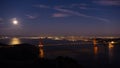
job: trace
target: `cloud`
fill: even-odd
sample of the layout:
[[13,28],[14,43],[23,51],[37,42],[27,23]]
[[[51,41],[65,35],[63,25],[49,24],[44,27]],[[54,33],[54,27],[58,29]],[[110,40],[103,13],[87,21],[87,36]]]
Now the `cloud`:
[[[53,7],[47,6],[46,8],[46,5],[41,5],[43,6],[39,8],[43,8],[56,10],[62,13],[57,13],[53,14],[52,18],[53,17],[61,17],[70,16],[67,14],[70,14],[83,17],[88,18],[94,19],[105,22],[110,22],[108,19],[97,17],[84,14],[76,11],[64,8],[64,9],[59,7],[55,7],[57,6]],[[86,6],[88,4],[79,4],[82,5]],[[77,3],[76,5],[78,5]],[[74,5],[75,5],[75,4],[74,3]],[[85,9],[85,8],[84,7],[84,9]],[[62,14],[63,13],[65,14]]]
[[74,15],[83,17],[88,18],[96,19],[100,21],[106,22],[110,22],[108,19],[97,17],[87,15],[76,11],[65,9],[58,8],[54,8],[54,9],[59,11],[62,12],[72,14]]
[[53,8],[56,10],[62,12],[71,14],[79,16],[88,17],[90,16],[88,16],[78,12],[66,9],[58,8]]
[[82,3],[78,4],[73,4],[69,6],[76,7],[85,6],[89,6],[89,5],[85,3]]
[[34,5],[34,7],[45,8],[51,8],[49,6],[45,5]]
[[31,15],[27,15],[26,14],[27,18],[32,19],[36,19],[38,17],[36,16]]
[[120,1],[118,0],[100,0],[96,1],[93,1],[93,3],[94,3],[106,6],[120,6]]
[[83,3],[75,4],[77,3],[69,5],[70,8],[76,8],[84,10],[100,10],[97,8],[95,8],[89,4],[85,3]]
[[68,6],[64,5],[57,5],[53,7],[57,8],[68,8]]
[[61,13],[55,13],[51,16],[54,17],[66,17],[71,16],[69,14]]
[[58,5],[51,7],[52,6],[42,5],[36,5],[33,7],[44,8],[49,9],[53,9],[53,7],[56,8],[69,8],[70,9],[77,8],[86,10],[91,9],[96,9],[94,8],[90,8],[89,5],[90,4],[83,3],[79,3],[81,4],[76,4],[64,5]]
[[0,17],[0,23],[4,22],[3,21],[2,17],[1,19]]
[[95,17],[93,17],[93,18],[103,21],[108,23],[109,22],[111,21],[105,18]]
[[1,21],[4,19],[0,18],[0,22]]
[[82,7],[78,7],[81,9],[89,9],[86,7],[80,6]]

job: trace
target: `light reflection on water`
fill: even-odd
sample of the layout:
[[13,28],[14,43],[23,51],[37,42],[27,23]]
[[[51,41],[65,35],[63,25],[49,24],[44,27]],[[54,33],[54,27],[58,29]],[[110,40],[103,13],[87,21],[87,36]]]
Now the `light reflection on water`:
[[113,52],[114,46],[114,44],[110,43],[108,44],[109,52],[109,62],[111,63],[114,56],[114,50]]
[[21,43],[21,42],[19,38],[12,38],[10,41],[10,45],[22,44]]
[[[111,63],[112,63],[112,62],[114,58],[114,52],[115,54],[114,50],[114,46],[116,45],[109,43],[107,44],[109,45],[103,46],[94,45],[93,49],[94,55],[94,59],[98,61],[99,57],[100,59],[102,55],[103,57],[108,58],[108,62]],[[105,60],[107,60],[106,58]],[[107,47],[107,48],[106,49],[106,47]]]
[[98,47],[96,46],[94,46],[94,55],[97,56],[98,52]]
[[98,48],[97,43],[95,38],[93,41],[93,48],[94,46],[93,50],[94,48],[94,52],[95,58],[97,56],[98,52]]
[[40,50],[39,56],[40,58],[44,58],[44,50],[45,49],[41,48],[40,48],[39,52]]
[[[81,60],[94,59],[96,60],[94,61],[101,61],[101,62],[108,59],[110,63],[111,62],[113,61],[113,60],[116,56],[118,52],[114,51],[114,50],[116,47],[116,45],[110,44],[108,42],[108,44],[104,46],[105,45],[101,45],[97,44],[93,45],[89,44],[91,45],[85,45],[87,44],[83,45],[63,45],[49,46],[45,45],[43,49],[43,47],[41,48],[40,48],[39,52],[40,52],[39,54],[40,58],[56,58],[58,56],[66,56],[74,58],[79,60],[79,59]],[[9,43],[12,45],[14,45],[18,44],[23,43],[24,40],[22,39],[16,38],[12,38]],[[33,43],[35,42],[39,44],[39,38],[38,40],[34,40],[33,38],[33,40],[27,39],[28,40],[27,43],[30,44],[28,43]],[[102,60],[99,59],[103,58],[102,59]],[[105,60],[104,58],[105,56]],[[87,60],[89,61],[91,60]]]

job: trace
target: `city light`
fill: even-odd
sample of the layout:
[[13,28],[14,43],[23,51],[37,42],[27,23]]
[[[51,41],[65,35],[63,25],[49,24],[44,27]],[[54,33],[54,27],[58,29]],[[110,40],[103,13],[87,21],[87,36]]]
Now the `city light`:
[[10,45],[14,45],[19,44],[21,43],[19,38],[12,38],[11,43],[10,41]]
[[109,43],[113,44],[116,42],[112,41]]

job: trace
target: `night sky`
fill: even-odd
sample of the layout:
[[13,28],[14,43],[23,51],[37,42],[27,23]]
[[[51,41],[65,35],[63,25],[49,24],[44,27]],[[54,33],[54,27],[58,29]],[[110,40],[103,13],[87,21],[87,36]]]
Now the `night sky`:
[[[0,0],[0,35],[13,35],[31,36],[48,35],[70,35],[89,36],[120,36],[120,0]],[[14,19],[18,21],[18,24],[16,25],[11,22],[14,20]]]

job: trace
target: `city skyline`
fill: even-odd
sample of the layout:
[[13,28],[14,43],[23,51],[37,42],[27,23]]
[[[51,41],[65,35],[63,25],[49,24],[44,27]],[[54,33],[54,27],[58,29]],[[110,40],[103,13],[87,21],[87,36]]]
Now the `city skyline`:
[[[15,36],[13,35],[30,36],[49,35],[72,35],[91,36],[120,36],[120,31],[119,33],[120,25],[120,12],[120,1],[118,0],[113,0],[115,1],[109,0],[1,0],[0,3],[0,35],[8,35]],[[14,20],[14,24],[13,22]]]

